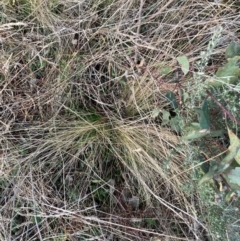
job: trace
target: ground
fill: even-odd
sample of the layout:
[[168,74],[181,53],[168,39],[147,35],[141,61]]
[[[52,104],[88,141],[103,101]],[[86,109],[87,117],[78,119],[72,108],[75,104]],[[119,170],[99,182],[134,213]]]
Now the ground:
[[[147,0],[85,0],[79,1],[63,0],[2,0],[0,4],[0,196],[0,240],[52,240],[56,241],[99,240],[207,240],[238,240],[239,231],[238,187],[229,187],[228,170],[219,169],[222,155],[230,151],[232,164],[237,155],[229,146],[231,139],[228,135],[227,127],[235,133],[236,152],[238,152],[239,120],[240,73],[239,69],[240,7],[238,1],[168,0],[151,1]],[[226,83],[219,85],[219,78],[226,74],[234,59],[234,76]],[[230,198],[223,189],[225,185],[232,193]],[[205,177],[203,162],[207,164]],[[217,181],[216,174],[224,180]],[[216,163],[217,171],[212,169]]]

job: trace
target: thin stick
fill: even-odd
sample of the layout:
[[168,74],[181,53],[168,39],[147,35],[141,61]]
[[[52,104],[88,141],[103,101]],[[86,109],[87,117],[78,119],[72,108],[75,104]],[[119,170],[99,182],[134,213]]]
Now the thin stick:
[[[141,0],[140,4],[138,20],[137,32],[136,35],[137,33],[137,38],[139,37],[141,24],[142,16],[142,11],[144,3],[144,2],[145,1]],[[137,54],[137,49],[135,49],[135,58],[134,60],[136,65],[137,61],[137,57],[138,53]]]

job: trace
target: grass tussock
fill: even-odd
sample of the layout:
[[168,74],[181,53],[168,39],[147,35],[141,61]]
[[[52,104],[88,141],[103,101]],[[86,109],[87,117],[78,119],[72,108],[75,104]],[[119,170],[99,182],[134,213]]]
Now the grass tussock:
[[180,84],[183,88],[193,85],[190,95],[195,93],[194,79],[190,77],[185,78],[177,64],[176,57],[185,54],[189,59],[192,71],[194,71],[194,61],[198,60],[201,51],[205,50],[216,26],[223,25],[222,38],[211,59],[213,65],[221,64],[224,49],[229,42],[239,38],[238,4],[233,1],[176,1],[159,1],[109,0],[71,1],[23,0],[19,1],[3,0],[0,6],[0,88],[0,196],[0,239],[7,240],[159,240],[207,240],[205,224],[199,221],[198,216],[204,211],[199,207],[197,194],[188,194],[183,187],[191,182],[190,176],[186,170],[189,165],[187,151],[179,148],[180,134],[163,124],[163,117],[160,112],[157,118],[153,117],[153,110],[172,110],[166,95],[168,90],[178,93]]

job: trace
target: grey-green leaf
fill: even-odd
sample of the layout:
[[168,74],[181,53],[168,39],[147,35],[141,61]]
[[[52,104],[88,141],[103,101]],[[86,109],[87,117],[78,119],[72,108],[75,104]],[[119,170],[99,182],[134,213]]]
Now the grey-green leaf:
[[155,108],[152,112],[151,117],[155,119],[157,116],[158,118],[158,116],[161,111],[159,108]]
[[177,109],[178,107],[178,105],[177,100],[175,95],[172,91],[168,91],[166,95],[167,99],[169,100],[170,104],[173,109]]
[[222,67],[218,69],[218,70],[215,77],[209,78],[205,81],[208,85],[216,87],[221,86],[224,84],[234,84],[239,81],[240,77],[240,66],[239,68],[240,60],[240,56],[236,56],[232,58],[230,58],[228,59],[228,63]]
[[240,69],[238,65],[238,63],[240,60],[240,56],[235,56],[235,57],[228,59],[228,63],[224,66],[221,68],[219,68],[216,74],[217,77],[221,79],[221,81],[228,83],[235,83],[238,79],[240,76]]
[[230,182],[236,184],[240,186],[240,167],[236,167],[236,168],[230,171],[228,175]]
[[228,58],[232,58],[236,56],[239,56],[240,54],[240,44],[236,42],[231,42],[228,46],[226,50],[225,56],[228,60]]
[[172,70],[173,69],[169,66],[162,66],[159,70],[160,75],[165,75],[169,74]]
[[204,130],[192,131],[186,135],[181,138],[184,140],[192,140],[196,139],[201,138],[209,134],[210,132],[210,131],[206,129],[202,129]]
[[182,70],[185,76],[189,71],[189,66],[190,68],[189,62],[186,56],[181,56],[177,57],[177,60],[180,65]]
[[194,109],[199,113],[199,123],[202,129],[204,129],[209,130],[210,128],[210,116],[209,114],[208,103],[206,99],[203,104],[201,109],[199,108]]
[[168,124],[170,119],[170,113],[167,111],[163,109],[161,110],[162,116],[162,121],[163,123],[161,124]]

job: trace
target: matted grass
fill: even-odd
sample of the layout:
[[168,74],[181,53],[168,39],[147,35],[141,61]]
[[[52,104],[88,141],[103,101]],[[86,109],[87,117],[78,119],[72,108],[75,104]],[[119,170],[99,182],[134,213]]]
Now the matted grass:
[[[184,77],[175,58],[184,54],[189,58],[192,72],[194,62],[200,58],[200,51],[204,50],[217,26],[223,26],[222,37],[212,57],[212,67],[221,65],[224,51],[228,43],[239,38],[239,5],[234,1],[180,1],[176,0],[160,1],[109,0],[71,1],[22,0],[18,1],[2,0],[0,7],[0,44],[1,48],[0,65],[0,132],[0,196],[1,210],[0,239],[8,240],[159,240],[201,240],[210,240],[211,233],[206,238],[207,224],[200,222],[199,217],[204,213],[196,193],[187,193],[183,188],[192,181],[186,170],[192,162],[187,158],[188,150],[179,149],[179,135],[167,126],[161,125],[163,117],[153,118],[153,110],[169,110],[170,106],[166,96],[168,90],[175,91],[195,83],[191,75]],[[190,94],[195,94],[197,86],[193,86]]]

